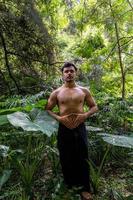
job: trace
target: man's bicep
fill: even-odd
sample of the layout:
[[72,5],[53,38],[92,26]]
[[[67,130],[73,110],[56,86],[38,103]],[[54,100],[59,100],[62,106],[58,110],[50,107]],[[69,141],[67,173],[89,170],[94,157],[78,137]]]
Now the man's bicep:
[[91,108],[91,107],[96,106],[96,103],[90,92],[91,91],[86,90],[86,94],[85,101],[87,105]]
[[51,110],[56,106],[57,102],[57,97],[55,93],[52,93],[49,98],[47,103],[45,107],[46,110]]

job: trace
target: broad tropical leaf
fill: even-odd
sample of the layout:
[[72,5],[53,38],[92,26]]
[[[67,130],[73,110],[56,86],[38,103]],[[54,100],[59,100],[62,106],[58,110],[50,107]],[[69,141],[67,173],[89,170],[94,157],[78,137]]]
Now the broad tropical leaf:
[[9,123],[8,118],[7,120],[7,115],[0,115],[0,125],[3,125]]
[[2,187],[5,183],[6,183],[9,178],[11,174],[11,170],[4,170],[2,176],[0,178],[0,191]]
[[1,145],[0,146],[0,156],[5,157],[7,157],[8,156],[9,146]]
[[133,148],[133,137],[120,135],[114,135],[103,133],[99,133],[98,135],[102,136],[103,140],[108,143],[113,145],[122,147]]
[[103,131],[103,129],[98,127],[88,126],[86,126],[87,131],[94,132],[98,132]]
[[38,109],[35,108],[34,110],[33,108],[29,114],[21,112],[16,112],[12,114],[8,115],[7,116],[8,119],[10,123],[16,127],[20,127],[24,130],[29,131],[41,131],[43,133],[47,134],[49,136],[53,135],[51,134],[57,131],[58,126],[58,122],[54,119],[45,111]]

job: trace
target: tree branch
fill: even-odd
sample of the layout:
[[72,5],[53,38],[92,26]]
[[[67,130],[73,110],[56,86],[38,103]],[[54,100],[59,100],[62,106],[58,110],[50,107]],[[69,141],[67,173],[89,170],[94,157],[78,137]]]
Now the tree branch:
[[14,83],[17,89],[18,93],[20,92],[19,86],[18,85],[15,79],[12,74],[9,63],[8,59],[8,55],[5,41],[4,37],[2,32],[0,30],[0,35],[3,47],[5,59],[5,64],[8,71],[10,77]]
[[128,3],[132,10],[133,10],[133,7],[130,1],[131,0],[127,0]]

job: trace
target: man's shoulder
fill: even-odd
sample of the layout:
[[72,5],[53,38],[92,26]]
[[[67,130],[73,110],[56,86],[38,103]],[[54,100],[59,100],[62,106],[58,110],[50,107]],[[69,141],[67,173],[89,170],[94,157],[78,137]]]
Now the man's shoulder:
[[52,92],[53,95],[57,95],[60,91],[62,88],[62,86],[56,89]]
[[78,88],[82,90],[82,91],[86,93],[90,92],[88,88],[86,87],[85,87],[78,85]]

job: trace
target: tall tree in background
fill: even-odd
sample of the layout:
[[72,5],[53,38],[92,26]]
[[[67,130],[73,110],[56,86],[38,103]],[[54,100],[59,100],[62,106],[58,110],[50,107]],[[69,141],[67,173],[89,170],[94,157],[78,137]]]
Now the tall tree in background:
[[37,87],[39,91],[42,84],[43,86],[44,81],[51,80],[52,83],[56,73],[58,76],[58,65],[65,60],[71,60],[80,64],[81,68],[88,72],[87,77],[95,82],[94,86],[98,91],[103,90],[114,94],[117,96],[121,95],[122,99],[124,99],[126,95],[126,91],[129,92],[128,81],[130,82],[132,59],[132,51],[133,29],[132,16],[133,8],[131,0],[98,0],[100,1],[92,0],[52,0],[36,1],[24,0],[20,2],[16,0],[0,1],[0,55],[1,59],[0,66],[0,72],[3,83],[6,83],[9,92],[14,91],[14,85],[18,93],[25,89],[28,93],[27,85],[33,89]]
[[[0,36],[1,54],[0,52],[1,58],[1,72],[5,78],[6,82],[9,82],[7,72],[12,82],[16,87],[19,94],[21,89],[20,83],[21,77],[29,76],[34,78],[39,77],[40,71],[41,66],[44,66],[44,73],[45,71],[45,66],[52,66],[55,60],[54,43],[52,36],[49,34],[49,30],[43,22],[41,17],[37,10],[34,1],[24,1],[20,3],[14,0],[15,1],[4,1],[0,3]],[[7,87],[11,92],[11,88]],[[39,67],[37,70],[37,66]],[[12,83],[11,85],[12,88]]]
[[[121,96],[124,100],[126,93],[126,75],[131,74],[131,69],[132,59],[131,61],[132,49],[133,32],[132,25],[133,27],[132,18],[133,18],[132,11],[132,6],[130,1],[121,0],[113,1],[109,0],[91,1],[84,0],[79,2],[75,6],[75,10],[71,12],[73,12],[75,17],[73,20],[75,20],[77,27],[77,35],[80,37],[78,46],[78,39],[75,46],[78,50],[78,55],[87,59],[89,64],[92,65],[96,63],[100,66],[104,67],[105,72],[108,76],[112,76],[113,72],[118,78],[120,73],[122,78],[117,81],[117,86],[119,90],[120,80],[121,80]],[[105,48],[98,49],[97,47],[94,52],[92,46],[95,47],[95,43],[93,39],[97,34],[103,38]],[[85,40],[88,41],[89,38],[92,38],[92,45],[86,43]],[[83,52],[85,52],[86,56],[83,56]],[[116,80],[112,80],[116,85]],[[89,54],[92,50],[93,54]],[[82,32],[84,34],[79,34]],[[94,70],[96,69],[94,66]],[[109,67],[111,70],[110,72]],[[80,49],[80,54],[79,52]]]

